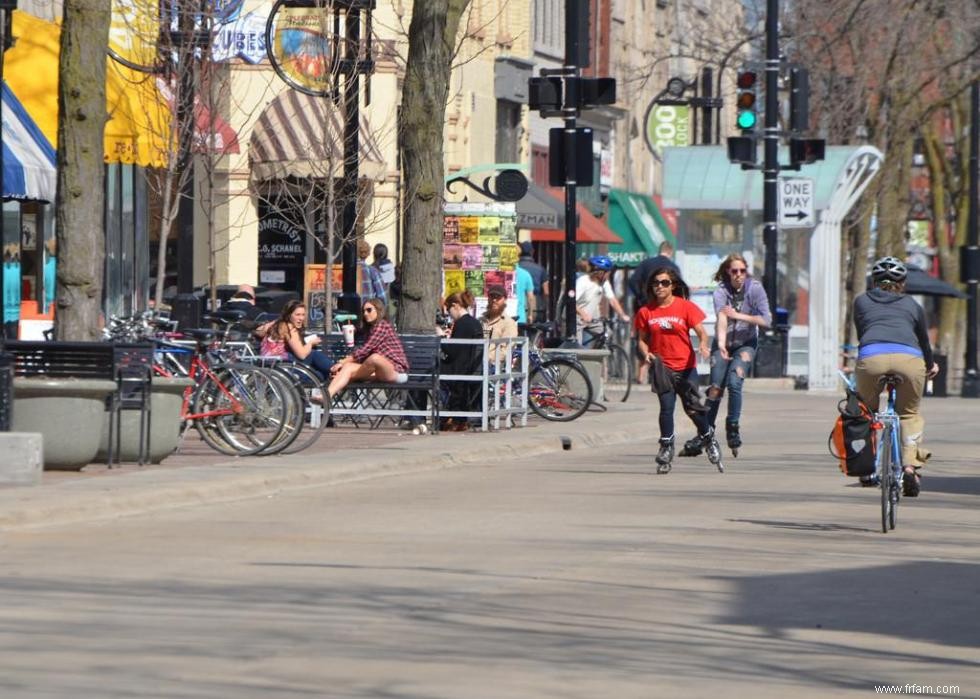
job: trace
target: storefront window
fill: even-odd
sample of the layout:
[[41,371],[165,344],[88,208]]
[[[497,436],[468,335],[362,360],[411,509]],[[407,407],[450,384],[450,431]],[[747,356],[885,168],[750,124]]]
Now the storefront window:
[[138,166],[122,164],[111,164],[106,167],[105,238],[106,251],[105,270],[104,309],[107,315],[127,315],[146,309],[149,294],[148,261],[149,252],[148,227],[146,212],[146,186],[142,171]]

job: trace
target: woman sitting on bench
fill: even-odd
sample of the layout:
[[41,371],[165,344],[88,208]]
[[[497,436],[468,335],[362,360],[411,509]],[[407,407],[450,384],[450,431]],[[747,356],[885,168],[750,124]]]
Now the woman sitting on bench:
[[366,338],[363,345],[331,367],[332,378],[327,389],[332,399],[352,381],[374,381],[390,383],[403,383],[407,381],[408,362],[401,342],[392,325],[386,318],[385,307],[379,298],[366,299],[362,308],[362,317]]
[[298,300],[291,300],[283,308],[280,316],[277,320],[258,326],[254,334],[262,339],[260,351],[261,356],[270,356],[300,362],[311,368],[325,380],[330,372],[334,362],[327,355],[318,349],[322,339],[315,334],[304,337],[306,330],[307,312],[305,304]]

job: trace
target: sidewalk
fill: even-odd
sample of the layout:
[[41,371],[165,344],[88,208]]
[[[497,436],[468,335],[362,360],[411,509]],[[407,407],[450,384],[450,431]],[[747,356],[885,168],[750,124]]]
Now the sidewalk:
[[[195,438],[161,465],[140,467],[131,463],[112,469],[95,464],[80,472],[45,472],[41,486],[0,489],[0,529],[41,526],[117,518],[153,510],[182,507],[209,502],[272,496],[283,490],[336,484],[381,476],[444,469],[472,463],[485,464],[520,456],[556,454],[566,448],[578,449],[633,442],[650,442],[657,437],[657,401],[647,388],[635,387],[627,403],[618,402],[619,394],[610,390],[605,412],[595,409],[570,424],[530,418],[527,427],[493,432],[446,433],[422,435],[391,429],[371,431],[346,427],[326,429],[317,444],[299,454],[284,456],[231,458],[218,454]],[[756,435],[765,435],[771,411],[752,410],[755,401],[765,400],[778,415],[819,415],[820,433],[812,438],[823,443],[832,425],[839,395],[787,390],[783,384],[748,381],[749,413],[743,417],[743,429],[749,429]],[[952,421],[967,408],[960,399],[926,399],[926,419],[937,408]],[[694,434],[681,410],[675,412],[679,440]]]

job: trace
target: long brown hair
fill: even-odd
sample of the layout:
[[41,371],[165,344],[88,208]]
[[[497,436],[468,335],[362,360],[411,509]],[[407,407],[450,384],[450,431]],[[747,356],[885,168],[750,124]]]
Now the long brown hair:
[[[371,329],[380,322],[387,319],[387,314],[385,305],[379,298],[369,298],[362,301],[361,320],[365,328]],[[371,322],[366,321],[363,317],[363,308],[368,305],[369,305],[376,309],[375,320]]]
[[[278,340],[283,340],[288,338],[293,330],[290,320],[290,316],[299,308],[305,308],[305,304],[302,300],[296,299],[292,299],[283,306],[278,319],[274,323],[270,332],[271,337]],[[281,330],[286,327],[285,335]]]
[[663,266],[654,270],[648,277],[646,291],[648,303],[656,301],[654,290],[656,285],[656,277],[664,274],[668,275],[673,283],[673,295],[685,299],[689,299],[690,295],[690,289],[673,267]]
[[746,268],[746,280],[751,274],[751,270],[749,265],[745,258],[742,254],[736,252],[728,255],[721,263],[713,278],[717,282],[730,286],[730,280],[729,269],[732,263],[736,261],[742,262]]

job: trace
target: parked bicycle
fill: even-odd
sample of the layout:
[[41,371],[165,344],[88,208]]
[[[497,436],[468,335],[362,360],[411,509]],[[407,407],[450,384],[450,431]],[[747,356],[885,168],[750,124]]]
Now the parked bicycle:
[[[633,381],[633,365],[630,352],[621,345],[618,340],[626,323],[618,318],[600,318],[601,329],[585,329],[584,345],[589,349],[602,350],[608,350],[609,354],[603,361],[603,381],[608,385],[622,386],[623,390],[622,402],[628,401]],[[627,326],[625,336],[629,336]]]
[[594,399],[593,387],[587,372],[578,360],[571,355],[549,355],[543,345],[548,344],[545,338],[554,335],[554,325],[550,323],[536,323],[525,326],[530,335],[528,354],[529,362],[528,391],[528,404],[534,413],[545,419],[553,421],[572,421],[584,414]]

